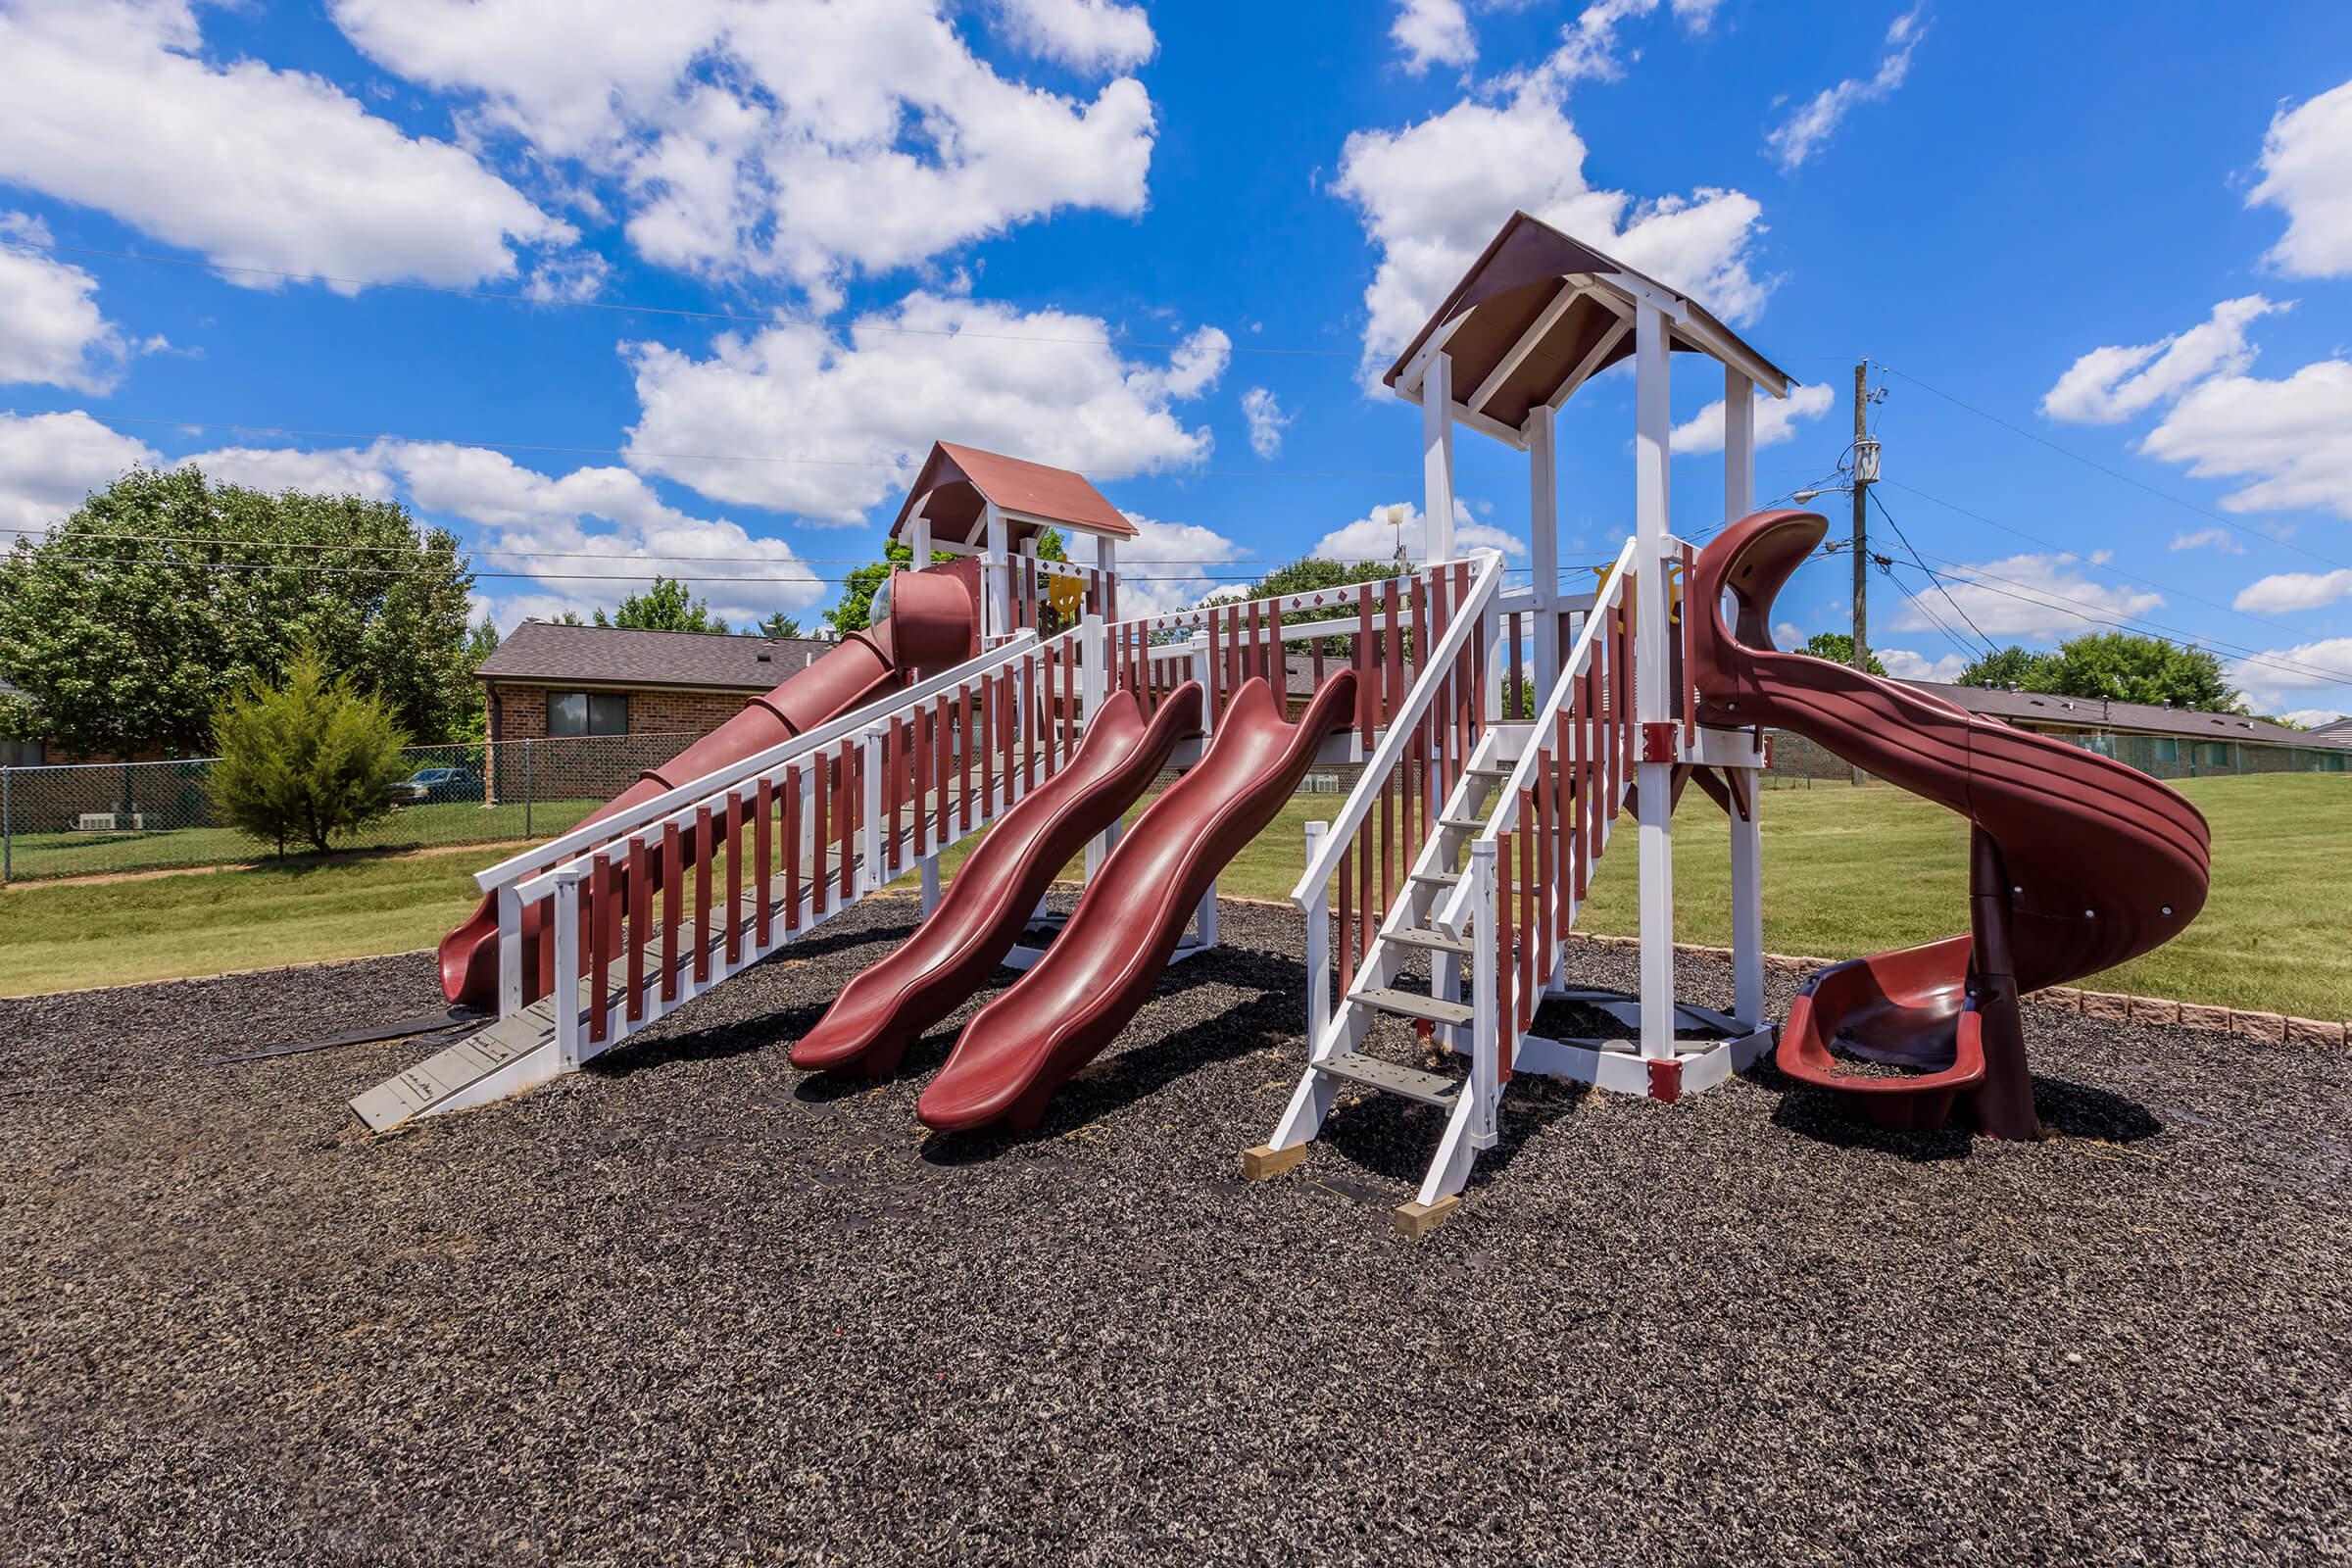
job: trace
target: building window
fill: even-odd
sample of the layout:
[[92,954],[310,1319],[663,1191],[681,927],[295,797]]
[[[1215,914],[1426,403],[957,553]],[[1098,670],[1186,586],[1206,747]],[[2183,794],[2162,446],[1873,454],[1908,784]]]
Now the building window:
[[2199,742],[2200,760],[2204,765],[2216,767],[2230,767],[2233,762],[2231,744],[2228,742]]
[[44,743],[39,741],[0,739],[0,766],[27,767],[44,765]]
[[2153,740],[2153,760],[2158,763],[2176,764],[2180,760],[2179,753],[2179,742],[2177,738],[2159,737]]
[[551,692],[548,697],[548,716],[547,733],[552,737],[573,737],[591,735],[618,735],[627,733],[627,694]]

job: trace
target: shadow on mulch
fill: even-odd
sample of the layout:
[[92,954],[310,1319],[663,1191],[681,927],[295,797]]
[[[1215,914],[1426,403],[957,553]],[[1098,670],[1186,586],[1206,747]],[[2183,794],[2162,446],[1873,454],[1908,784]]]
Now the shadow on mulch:
[[[1955,1107],[1953,1123],[1936,1130],[1903,1132],[1881,1129],[1839,1105],[1835,1092],[1798,1081],[1785,1073],[1768,1054],[1742,1075],[1781,1099],[1771,1118],[1774,1124],[1815,1142],[1838,1149],[1883,1152],[1917,1164],[1969,1158],[1979,1140],[1963,1109]],[[2033,1076],[2036,1111],[2046,1134],[2128,1145],[2153,1138],[2166,1130],[2165,1123],[2142,1103],[2113,1092],[2068,1080]]]

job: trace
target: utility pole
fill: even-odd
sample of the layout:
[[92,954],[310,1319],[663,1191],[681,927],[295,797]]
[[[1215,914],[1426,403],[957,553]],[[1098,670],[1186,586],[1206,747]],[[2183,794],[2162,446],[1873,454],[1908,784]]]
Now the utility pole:
[[[1870,563],[1867,545],[1868,487],[1879,479],[1879,444],[1868,434],[1867,412],[1873,400],[1868,381],[1868,362],[1855,365],[1853,402],[1854,435],[1850,491],[1852,507],[1850,550],[1852,558],[1852,662],[1854,669],[1867,674],[1870,666],[1867,612],[1867,572]],[[1851,782],[1858,787],[1866,781],[1862,769],[1854,767]]]

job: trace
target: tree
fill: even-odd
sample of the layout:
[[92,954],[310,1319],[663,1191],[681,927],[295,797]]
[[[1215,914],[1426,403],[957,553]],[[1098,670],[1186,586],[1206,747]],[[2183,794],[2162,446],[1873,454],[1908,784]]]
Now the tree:
[[2229,684],[2221,659],[2206,650],[2179,646],[2156,638],[2122,632],[2089,633],[2062,643],[2054,654],[2041,656],[2021,683],[2028,691],[2084,699],[2169,705],[2176,709],[2231,713],[2240,708],[2240,694]]
[[283,683],[272,686],[255,678],[244,690],[220,701],[212,713],[213,745],[218,760],[207,774],[206,792],[215,808],[238,830],[284,851],[294,840],[323,854],[336,836],[346,835],[393,810],[391,786],[407,772],[403,752],[409,739],[382,699],[356,691],[347,677],[329,674],[323,656],[307,644],[295,656]]
[[657,574],[651,587],[644,593],[625,596],[609,621],[603,610],[595,612],[594,624],[626,628],[725,634],[730,629],[724,620],[710,614],[706,601],[693,596],[685,582]]
[[[1851,635],[1843,632],[1819,632],[1809,638],[1802,652],[1812,657],[1850,666],[1853,662],[1854,645]],[[1867,673],[1884,678],[1887,672],[1875,653],[1868,657]]]
[[1998,651],[1980,656],[1965,666],[1957,683],[1964,685],[2006,689],[2012,687],[2025,688],[2036,667],[2047,656],[2030,651],[2020,646],[2012,645]]
[[479,665],[499,647],[500,637],[495,621],[486,615],[468,631],[465,646],[465,656],[468,671],[476,676],[472,684],[473,702],[459,729],[458,739],[476,745],[487,742],[488,717],[487,691],[478,678]]
[[797,617],[778,612],[771,614],[752,629],[754,634],[774,640],[792,640],[802,638],[805,634]]
[[[1350,564],[1308,556],[1276,567],[1241,593],[1244,599],[1273,598],[1344,587],[1369,581],[1384,581],[1398,576],[1398,568],[1392,563],[1365,561]],[[1351,599],[1348,603],[1285,612],[1286,622],[1353,618],[1358,614],[1358,605]],[[1324,639],[1324,651],[1327,656],[1347,656],[1350,650],[1345,639]]]
[[452,534],[419,529],[404,507],[388,501],[216,485],[195,468],[130,470],[37,540],[22,540],[0,563],[0,667],[24,694],[0,719],[12,733],[92,755],[199,754],[210,744],[210,712],[225,695],[280,678],[295,646],[309,641],[331,672],[348,673],[382,700],[406,729],[437,740],[458,731],[476,697],[465,652],[471,572]]

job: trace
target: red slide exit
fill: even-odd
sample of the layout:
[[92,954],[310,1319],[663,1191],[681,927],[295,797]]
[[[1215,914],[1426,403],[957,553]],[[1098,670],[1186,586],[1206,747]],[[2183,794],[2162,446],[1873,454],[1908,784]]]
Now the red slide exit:
[[1068,860],[1149,789],[1179,741],[1200,733],[1203,689],[1190,681],[1168,696],[1148,724],[1133,691],[1115,692],[1092,721],[1072,761],[1000,817],[959,868],[944,898],[907,940],[880,962],[857,974],[816,1026],[791,1049],[792,1064],[809,1070],[859,1070],[879,1076],[895,1069],[908,1044],[962,1004],[1015,945],[1040,899]]
[[1351,723],[1356,702],[1354,673],[1344,670],[1324,681],[1297,725],[1288,724],[1267,680],[1253,677],[1235,692],[1203,759],[1138,818],[1092,879],[1071,917],[1038,963],[967,1024],[946,1064],[920,1097],[917,1115],[935,1130],[965,1130],[1004,1120],[1017,1133],[1035,1129],[1054,1089],[1112,1041],[1156,988],[1192,914],[1222,867],[1271,822],[1298,787],[1322,741]]
[[[1886,1126],[1933,1126],[1964,1095],[1982,1131],[2006,1138],[2039,1136],[2017,1004],[2022,994],[2106,969],[2171,941],[2198,914],[2208,892],[2210,846],[2206,822],[2191,804],[2158,780],[2095,754],[1978,715],[1904,685],[1812,657],[1774,650],[1769,631],[1774,597],[1827,530],[1821,514],[1774,510],[1731,525],[1694,562],[1688,656],[1703,724],[1779,726],[1805,737],[1865,771],[1965,816],[1972,825],[1970,933],[1824,969],[1792,1008],[1777,1055],[1789,1075],[1839,1091]],[[1837,1055],[1928,1070],[1920,1077],[1860,1077],[1838,1072]],[[1737,630],[1720,619],[1725,593],[1737,603]]]
[[[953,566],[894,574],[874,602],[875,622],[862,631],[849,633],[832,649],[660,767],[646,770],[636,783],[578,824],[585,827],[773,747],[898,689],[910,673],[952,666],[977,652],[977,562],[959,562]],[[491,1010],[498,1003],[498,949],[495,900],[485,897],[469,918],[444,938],[438,950],[444,994],[455,1004]],[[537,999],[550,988],[538,972],[537,907],[525,911],[523,955],[525,1001]]]

